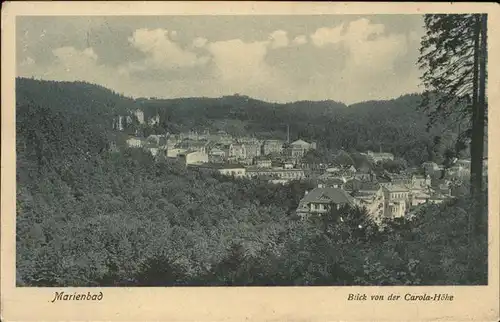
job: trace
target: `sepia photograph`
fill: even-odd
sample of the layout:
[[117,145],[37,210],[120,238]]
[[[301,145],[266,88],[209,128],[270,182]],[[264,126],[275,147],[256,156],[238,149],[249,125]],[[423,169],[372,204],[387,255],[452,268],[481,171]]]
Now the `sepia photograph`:
[[[452,292],[410,288],[422,286],[488,286],[490,281],[489,180],[488,161],[495,146],[489,148],[488,70],[491,17],[487,12],[474,11],[453,13],[337,13],[251,14],[122,14],[19,15],[15,17],[12,108],[15,146],[14,220],[15,289],[52,288],[44,302],[98,302],[106,298],[106,288],[150,287],[176,289],[253,288],[310,287],[407,286],[391,299],[406,302],[454,302],[457,296]],[[344,301],[379,300],[367,294],[365,290],[347,292]]]

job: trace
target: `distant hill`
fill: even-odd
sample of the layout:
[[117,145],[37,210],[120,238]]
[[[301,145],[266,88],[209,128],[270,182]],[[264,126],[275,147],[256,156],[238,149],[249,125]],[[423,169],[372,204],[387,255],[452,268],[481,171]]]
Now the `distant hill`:
[[[343,103],[332,101],[301,101],[283,104],[266,102],[241,95],[226,96],[219,98],[139,99],[135,100],[115,93],[103,87],[82,82],[63,82],[43,81],[20,78],[16,82],[16,95],[18,108],[31,102],[74,117],[78,117],[103,130],[110,128],[113,115],[122,115],[133,109],[141,108],[147,118],[157,114],[160,116],[160,125],[152,131],[173,133],[192,130],[224,130],[235,135],[252,135],[263,139],[270,138],[286,139],[286,125],[290,125],[291,140],[299,138],[318,142],[318,147],[333,150],[385,150],[414,163],[430,160],[440,161],[445,147],[452,145],[456,130],[454,127],[439,126],[426,133],[427,116],[418,108],[421,97],[416,94],[405,95],[393,100],[369,101],[348,106]],[[434,136],[444,134],[445,139],[435,146]]]

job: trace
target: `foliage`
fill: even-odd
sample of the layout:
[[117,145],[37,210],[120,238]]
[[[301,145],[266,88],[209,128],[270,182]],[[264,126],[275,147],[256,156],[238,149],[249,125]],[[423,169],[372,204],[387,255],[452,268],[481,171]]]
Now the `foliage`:
[[421,106],[425,109],[430,118],[429,126],[443,119],[452,119],[462,127],[463,132],[459,134],[455,146],[455,153],[448,153],[448,157],[455,157],[458,152],[470,143],[471,157],[471,194],[475,197],[474,202],[477,207],[475,211],[473,230],[477,231],[478,228],[485,219],[483,215],[484,211],[482,203],[483,169],[484,147],[486,138],[485,127],[487,123],[486,73],[487,47],[487,14],[427,14],[424,19],[425,23],[426,35],[422,38],[419,62],[420,68],[425,71],[421,78],[425,89]]
[[[388,223],[384,231],[379,231],[363,209],[346,207],[319,219],[300,221],[294,215],[294,210],[305,191],[313,188],[309,182],[292,182],[284,187],[263,182],[226,177],[212,173],[186,169],[183,165],[169,159],[157,161],[141,150],[131,149],[120,152],[110,152],[106,146],[115,133],[102,129],[101,124],[110,124],[113,112],[105,109],[97,120],[95,115],[71,109],[62,110],[57,107],[64,104],[49,104],[39,98],[43,90],[19,91],[26,99],[20,100],[16,110],[17,172],[16,281],[19,286],[171,286],[202,285],[333,285],[486,284],[487,241],[480,238],[468,240],[465,223],[468,206],[467,200],[444,206],[426,207],[414,220]],[[67,85],[63,84],[51,99],[64,101],[67,95],[87,95],[64,91]],[[468,261],[475,261],[476,275],[464,275],[463,270]],[[97,95],[86,108],[92,109],[104,106]],[[470,242],[476,251],[470,259],[464,248]]]

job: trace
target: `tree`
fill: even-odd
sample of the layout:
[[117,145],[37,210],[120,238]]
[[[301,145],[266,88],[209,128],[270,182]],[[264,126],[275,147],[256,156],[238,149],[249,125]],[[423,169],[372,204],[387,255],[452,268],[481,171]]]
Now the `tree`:
[[421,106],[429,115],[429,127],[433,126],[438,120],[447,119],[453,119],[458,127],[463,129],[458,138],[456,146],[457,150],[465,148],[467,140],[470,144],[471,150],[471,193],[476,204],[473,231],[477,232],[483,224],[484,212],[482,172],[485,135],[486,112],[487,108],[485,88],[486,77],[487,44],[486,31],[487,33],[486,15],[474,14],[431,14],[425,16],[425,27],[427,31],[421,42],[420,56],[418,62],[421,69],[425,70],[421,78],[426,89]]

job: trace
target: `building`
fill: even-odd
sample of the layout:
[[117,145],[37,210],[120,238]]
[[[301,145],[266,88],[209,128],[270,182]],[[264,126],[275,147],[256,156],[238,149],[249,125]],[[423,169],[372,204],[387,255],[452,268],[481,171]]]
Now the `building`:
[[124,125],[125,121],[126,121],[124,117],[120,115],[119,115],[113,118],[113,124],[112,128],[119,131],[123,131],[124,129]]
[[306,152],[301,147],[297,146],[287,145],[289,146],[284,147],[283,152],[284,155],[289,158],[296,160],[300,160]]
[[134,112],[134,114],[137,119],[139,123],[140,124],[144,124],[144,112],[142,110],[138,109],[137,108]]
[[406,186],[412,191],[422,191],[426,190],[430,188],[432,183],[430,175],[412,175],[411,178],[411,182]]
[[228,156],[230,159],[241,160],[245,159],[247,158],[247,154],[245,145],[239,143],[229,144],[229,152]]
[[195,167],[199,169],[216,171],[223,175],[229,176],[233,176],[239,178],[245,177],[246,173],[246,169],[243,165],[239,164],[220,164],[210,163],[206,163],[204,164],[192,165],[190,166]]
[[276,153],[281,154],[283,150],[283,146],[284,142],[280,140],[265,140],[262,145],[262,155],[266,156],[272,153]]
[[361,180],[359,181],[375,182],[377,178],[376,174],[371,170],[364,169],[363,171],[359,171],[354,174],[354,179]]
[[316,148],[316,144],[305,142],[307,141],[301,140],[297,140],[285,146],[283,152],[285,156],[292,159],[297,161],[301,159],[308,151]]
[[300,201],[296,213],[303,218],[304,218],[310,215],[320,215],[328,212],[332,209],[338,209],[345,205],[354,206],[356,203],[353,197],[351,196],[345,191],[339,188],[324,187],[320,184],[318,187],[310,191],[306,191],[304,196]]
[[391,185],[382,187],[384,192],[385,204],[385,217],[390,218],[395,218],[404,217],[407,210],[407,206],[409,203],[409,197],[410,191],[406,187],[399,185]]
[[210,157],[211,157],[218,160],[225,160],[226,158],[226,154],[223,150],[216,146],[215,146],[210,149],[208,154],[210,159]]
[[126,142],[129,147],[135,148],[139,148],[144,146],[145,142],[146,141],[142,138],[134,137],[130,137]]
[[198,151],[203,153],[207,153],[207,149],[208,141],[204,140],[199,140],[185,139],[179,143],[174,147],[187,150]]
[[254,158],[253,163],[256,167],[261,168],[270,168],[272,167],[272,163],[271,159],[261,156]]
[[185,151],[187,152],[180,153],[179,156],[183,162],[187,165],[195,164],[208,163],[208,156],[209,155],[204,152],[200,151]]
[[440,171],[440,168],[437,163],[429,161],[427,162],[422,163],[422,168],[426,174],[432,175],[433,174],[436,172]]
[[175,158],[180,157],[178,156],[184,153],[188,151],[186,149],[178,148],[167,148],[167,157],[171,158]]
[[207,135],[207,139],[210,141],[222,144],[229,144],[233,142],[233,137],[229,134],[223,131],[219,131],[216,133],[212,134],[207,132],[206,135]]
[[260,143],[256,142],[248,142],[250,143],[245,143],[246,153],[246,157],[252,159],[261,155],[261,147]]
[[335,177],[331,177],[327,175],[322,175],[317,178],[318,183],[322,184],[323,186],[337,188],[343,188],[343,186],[345,183],[345,181],[341,178]]
[[342,188],[347,191],[349,192],[362,191],[377,191],[382,187],[378,182],[372,181],[364,181],[357,179],[351,179],[346,181],[342,184]]
[[294,169],[272,168],[271,169],[252,167],[248,167],[245,175],[249,178],[266,178],[270,180],[275,179],[285,180],[289,181],[296,180],[300,180],[305,178],[305,172],[301,169]]
[[367,151],[366,155],[372,159],[375,163],[387,160],[394,160],[394,155],[390,153],[378,152]]
[[292,147],[299,148],[303,150],[305,154],[308,151],[316,148],[316,144],[314,143],[309,143],[303,140],[300,139],[290,143],[291,148]]

